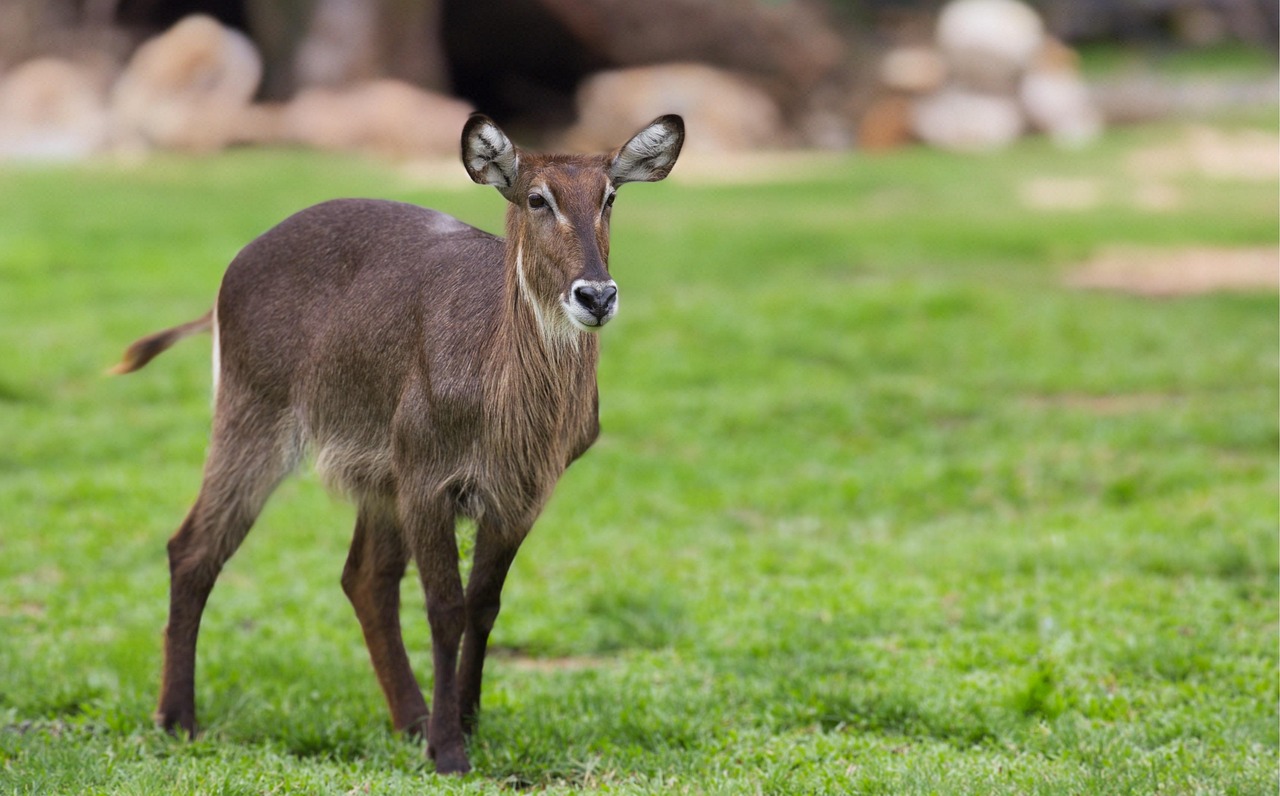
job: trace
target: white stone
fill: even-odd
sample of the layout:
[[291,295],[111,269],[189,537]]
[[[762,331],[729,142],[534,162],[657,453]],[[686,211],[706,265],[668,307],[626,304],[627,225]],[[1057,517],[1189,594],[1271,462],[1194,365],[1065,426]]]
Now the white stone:
[[912,110],[913,132],[924,141],[939,148],[963,152],[982,152],[996,150],[1007,146],[1019,137],[1024,128],[1024,120],[1016,102],[1007,97],[950,88],[916,101]]
[[1082,146],[1093,141],[1101,134],[1103,127],[1102,116],[1093,103],[1083,79],[1075,72],[1065,69],[1033,70],[1023,77],[1019,93],[1020,99],[1029,120],[1034,127],[1047,133],[1055,143],[1070,147]]
[[938,18],[936,33],[937,43],[959,81],[970,88],[996,91],[1011,88],[1021,70],[1027,67],[1041,49],[1045,39],[1044,26],[1039,16],[1032,8],[1017,0],[955,0],[943,8]]

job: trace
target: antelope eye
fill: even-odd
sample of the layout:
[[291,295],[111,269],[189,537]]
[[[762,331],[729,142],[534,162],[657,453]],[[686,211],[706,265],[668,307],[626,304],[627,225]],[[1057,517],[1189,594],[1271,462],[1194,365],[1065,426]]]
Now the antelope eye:
[[613,205],[616,197],[616,193],[611,193],[606,199],[604,205],[605,208],[611,208]]
[[546,207],[547,203],[546,199],[540,193],[531,193],[528,198],[528,204],[530,208],[537,209]]

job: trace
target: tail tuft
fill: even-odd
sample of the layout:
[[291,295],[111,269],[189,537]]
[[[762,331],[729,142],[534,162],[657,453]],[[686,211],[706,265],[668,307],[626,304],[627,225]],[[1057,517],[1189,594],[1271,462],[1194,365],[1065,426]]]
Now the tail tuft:
[[139,339],[127,348],[120,362],[107,371],[110,375],[119,375],[133,372],[141,368],[181,339],[191,335],[207,331],[212,327],[212,310],[203,316],[193,321],[158,332]]

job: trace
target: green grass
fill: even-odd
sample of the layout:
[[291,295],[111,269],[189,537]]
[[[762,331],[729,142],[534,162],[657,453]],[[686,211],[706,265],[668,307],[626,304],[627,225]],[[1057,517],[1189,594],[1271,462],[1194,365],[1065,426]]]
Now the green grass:
[[[129,379],[101,376],[134,337],[202,313],[235,250],[288,212],[333,195],[381,195],[435,206],[496,230],[503,202],[492,190],[433,191],[377,164],[298,153],[236,152],[218,159],[0,172],[0,792],[25,794],[551,792],[681,793],[1274,793],[1278,769],[1278,298],[1273,292],[1152,300],[1063,288],[1065,270],[1104,246],[1276,245],[1277,183],[1174,178],[1186,203],[1163,213],[1135,208],[1124,166],[1132,152],[1175,133],[1158,127],[1114,133],[1095,149],[1065,154],[1033,140],[998,158],[957,158],[924,151],[832,159],[793,182],[715,186],[680,180],[625,189],[616,209],[613,269],[627,300],[606,335],[600,379],[604,437],[568,474],[517,561],[504,596],[470,778],[438,781],[417,746],[392,734],[353,614],[337,586],[354,514],[307,476],[284,485],[213,593],[202,634],[197,690],[204,734],[195,742],[174,741],[151,727],[168,590],[164,543],[195,496],[209,419],[208,342],[191,340]],[[1037,175],[1096,178],[1104,188],[1100,207],[1060,214],[1023,208],[1018,187]],[[404,581],[406,638],[426,683],[429,639],[413,577]]]
[[1189,46],[1153,41],[1145,45],[1106,43],[1085,44],[1080,49],[1082,65],[1087,75],[1098,79],[1136,71],[1158,73],[1168,77],[1191,78],[1244,78],[1265,79],[1274,76],[1277,64],[1276,54],[1268,48],[1231,41],[1203,46]]

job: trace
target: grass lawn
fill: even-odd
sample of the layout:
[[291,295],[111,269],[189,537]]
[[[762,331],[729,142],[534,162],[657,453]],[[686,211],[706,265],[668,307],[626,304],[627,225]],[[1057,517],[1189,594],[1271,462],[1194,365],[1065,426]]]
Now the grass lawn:
[[[1062,152],[1034,139],[999,157],[962,158],[924,151],[800,161],[783,179],[718,183],[688,176],[623,190],[615,211],[612,269],[627,300],[603,338],[601,442],[568,473],[517,561],[505,593],[469,778],[437,780],[420,747],[393,734],[353,614],[338,585],[354,515],[307,474],[283,486],[214,591],[202,631],[197,688],[203,732],[196,742],[174,741],[152,727],[169,582],[164,548],[197,490],[209,419],[208,340],[190,340],[131,378],[101,375],[135,337],[203,313],[236,249],[290,212],[331,196],[372,195],[419,202],[499,230],[503,201],[492,189],[437,189],[387,166],[304,153],[243,151],[212,159],[0,171],[0,792],[42,794],[547,792],[1274,794],[1278,775],[1278,303],[1275,291],[1155,299],[1066,288],[1064,275],[1103,248],[1276,246],[1277,180],[1219,179],[1182,171],[1161,177],[1159,207],[1142,201],[1134,154],[1183,135],[1175,126],[1116,132],[1087,152]],[[1093,202],[1054,212],[1025,205],[1025,185],[1048,178],[1092,185]],[[403,582],[406,636],[424,685],[430,673],[427,626],[413,577]],[[1229,124],[1276,134],[1274,113]]]

